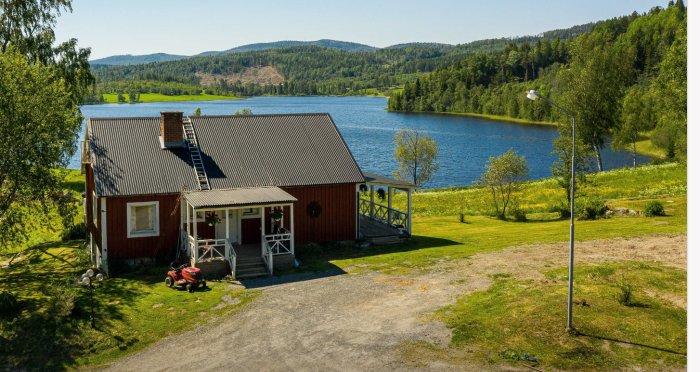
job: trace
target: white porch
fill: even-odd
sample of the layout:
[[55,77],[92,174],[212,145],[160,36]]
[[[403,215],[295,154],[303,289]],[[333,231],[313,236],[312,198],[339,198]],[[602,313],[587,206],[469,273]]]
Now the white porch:
[[[233,278],[263,274],[272,275],[275,267],[275,258],[294,258],[294,203],[296,199],[279,188],[266,187],[262,188],[199,191],[186,193],[182,201],[181,216],[184,242],[191,266],[199,266],[215,261],[222,261],[228,264]],[[262,274],[256,266],[264,267]]]
[[[410,183],[374,174],[365,173],[366,184],[364,192],[358,193],[358,224],[360,237],[379,242],[391,242],[391,237],[408,238],[412,235],[412,193],[417,186]],[[394,197],[397,192],[406,192],[407,201],[405,210],[398,209],[394,204]],[[379,199],[378,192],[381,188],[385,194],[383,200]]]

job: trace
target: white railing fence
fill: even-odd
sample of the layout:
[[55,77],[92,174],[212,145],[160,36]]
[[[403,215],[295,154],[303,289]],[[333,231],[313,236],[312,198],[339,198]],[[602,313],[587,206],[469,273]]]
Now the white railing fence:
[[274,274],[273,273],[273,266],[274,268],[273,259],[274,255],[268,243],[264,248],[263,260],[265,264],[270,275]]
[[190,253],[192,261],[195,265],[200,262],[209,259],[223,259],[229,263],[233,278],[236,278],[236,267],[237,255],[231,243],[226,239],[200,239],[195,242],[195,238],[191,236],[188,236],[188,241]]
[[401,227],[406,228],[408,221],[408,214],[403,211],[391,208],[381,204],[373,203],[369,199],[359,198],[360,202],[358,210],[360,214],[366,216],[394,227]]
[[273,255],[288,254],[292,254],[291,247],[291,233],[285,232],[286,233],[270,234],[264,236],[268,248],[272,253]]

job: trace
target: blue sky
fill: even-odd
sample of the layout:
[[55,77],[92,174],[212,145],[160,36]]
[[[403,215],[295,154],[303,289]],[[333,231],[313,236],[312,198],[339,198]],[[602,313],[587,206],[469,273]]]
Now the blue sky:
[[649,0],[605,0],[573,1],[567,0],[525,1],[521,0],[475,1],[358,0],[341,2],[313,0],[285,1],[264,0],[246,1],[202,0],[195,1],[175,0],[126,0],[112,1],[74,0],[73,13],[60,16],[56,30],[58,41],[76,37],[80,45],[92,47],[92,59],[117,54],[146,54],[158,52],[189,55],[209,50],[222,50],[250,43],[284,40],[305,40],[332,39],[357,42],[379,47],[413,41],[457,44],[486,38],[531,35],[552,29],[561,28],[627,14],[635,10],[642,12],[656,5],[666,6],[669,1]]

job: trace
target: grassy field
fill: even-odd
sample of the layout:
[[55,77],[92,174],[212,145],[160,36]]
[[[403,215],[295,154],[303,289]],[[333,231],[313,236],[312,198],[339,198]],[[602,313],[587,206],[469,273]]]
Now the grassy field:
[[3,267],[6,262],[1,262],[0,288],[9,289],[19,300],[19,313],[3,319],[0,326],[0,364],[9,369],[58,370],[86,365],[98,365],[132,353],[168,336],[192,328],[196,325],[239,310],[258,295],[257,291],[244,290],[226,282],[210,282],[207,290],[201,290],[192,294],[166,287],[162,281],[166,272],[162,270],[136,272],[120,278],[111,278],[98,285],[95,294],[95,310],[96,328],[92,329],[90,323],[90,299],[87,289],[78,286],[74,283],[89,265],[81,242],[71,242],[48,244],[16,259],[10,267]]
[[[141,93],[139,103],[158,102],[192,101],[230,100],[238,100],[243,98],[234,96],[226,96],[205,94],[193,95],[167,95],[155,93]],[[105,103],[118,103],[117,94],[103,94],[103,96]],[[125,99],[129,104],[129,98],[127,94],[124,94]]]
[[[489,289],[466,296],[438,313],[437,318],[445,322],[453,331],[453,347],[475,349],[480,359],[496,363],[504,361],[523,363],[545,369],[621,370],[635,368],[659,370],[686,365],[687,314],[684,308],[675,306],[663,296],[686,297],[686,272],[658,264],[641,262],[580,265],[576,270],[575,325],[578,336],[572,336],[563,331],[566,312],[565,306],[567,273],[564,268],[545,271],[545,281],[509,279],[507,274],[497,276],[493,285]],[[625,303],[621,298],[623,285],[632,288],[632,297]]]

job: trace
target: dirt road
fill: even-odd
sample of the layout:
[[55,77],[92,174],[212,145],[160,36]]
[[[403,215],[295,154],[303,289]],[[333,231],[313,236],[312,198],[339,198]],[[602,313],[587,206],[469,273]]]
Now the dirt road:
[[[376,274],[348,274],[276,285],[264,288],[263,293],[256,301],[241,312],[215,324],[207,325],[163,341],[135,355],[112,364],[109,369],[122,371],[207,370],[258,371],[317,370],[366,371],[373,370],[410,370],[416,368],[414,363],[406,364],[399,348],[404,342],[427,342],[439,348],[448,347],[452,332],[442,324],[425,316],[438,309],[454,302],[457,297],[473,291],[489,288],[492,273],[509,273],[516,277],[537,277],[541,268],[566,266],[568,254],[567,243],[516,247],[499,252],[477,255],[467,260],[446,264],[421,275],[395,276]],[[577,243],[577,262],[594,262],[624,260],[657,261],[676,267],[686,268],[686,236],[664,236],[628,239],[612,239]],[[472,364],[467,365],[433,364],[426,360],[430,369],[457,370],[477,370],[487,366]]]

